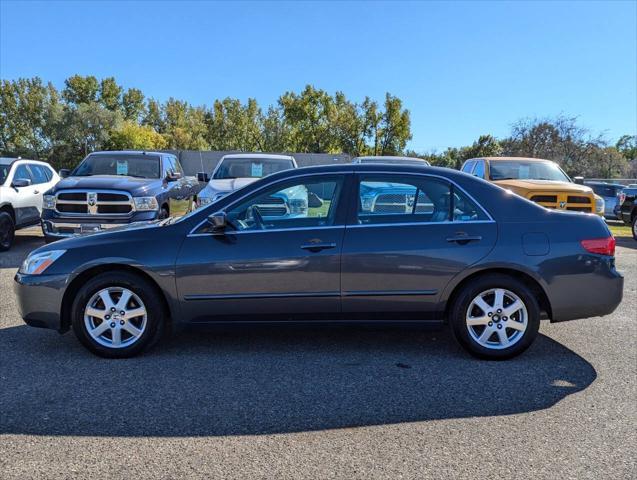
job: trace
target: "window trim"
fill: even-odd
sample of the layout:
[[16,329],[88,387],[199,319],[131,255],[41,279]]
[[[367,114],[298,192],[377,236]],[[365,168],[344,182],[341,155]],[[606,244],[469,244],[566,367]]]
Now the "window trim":
[[[347,171],[343,172],[332,172],[310,173],[300,175],[296,175],[281,179],[275,182],[264,185],[256,190],[246,193],[217,211],[225,213],[237,204],[254,195],[260,194],[265,190],[276,185],[293,181],[307,177],[318,177],[325,176],[338,178],[342,176],[342,182],[340,191],[338,196],[337,205],[343,205],[342,209],[338,209],[335,213],[334,224],[332,225],[275,229],[251,230],[246,230],[240,231],[234,230],[215,233],[214,232],[200,233],[195,232],[203,225],[207,222],[207,216],[195,225],[186,236],[188,237],[232,234],[251,233],[258,233],[280,231],[303,230],[310,230],[334,228],[344,228],[347,223],[347,216],[339,212],[348,212],[351,197],[350,190],[352,171]],[[205,207],[206,210],[210,207]]]
[[[351,222],[351,210],[357,208],[357,202],[353,201],[358,193],[358,176],[361,171],[349,170],[341,172],[317,172],[291,176],[273,183],[269,183],[234,200],[219,211],[225,212],[228,208],[247,197],[278,183],[294,178],[300,178],[317,176],[334,176],[343,175],[344,182],[340,197],[345,201],[343,207],[346,213],[345,219],[342,225],[337,221],[335,225],[324,228],[340,227],[351,228],[378,227],[382,226],[435,225],[454,224],[458,225],[480,223],[496,223],[489,211],[468,192],[452,179],[444,176],[429,173],[411,172],[400,172],[381,170],[362,171],[365,174],[398,174],[436,178],[448,182],[473,201],[482,212],[487,216],[487,220],[477,220],[462,222],[458,221],[432,222],[413,222],[402,224],[395,223],[387,224],[359,225]],[[201,221],[196,223],[185,237],[221,235],[226,233],[195,233],[207,220],[207,214]],[[265,232],[265,229],[252,232]],[[205,206],[204,211],[210,208]],[[284,229],[288,231],[292,229]]]
[[[367,171],[363,172],[354,172],[354,176],[353,194],[350,195],[351,203],[347,218],[346,224],[347,228],[355,227],[392,226],[419,225],[467,224],[476,223],[495,223],[495,221],[489,212],[471,195],[464,189],[451,179],[443,176],[426,173],[412,172],[372,171]],[[433,178],[446,183],[450,186],[450,191],[452,196],[456,189],[468,198],[484,213],[487,218],[482,220],[461,221],[457,220],[453,220],[453,215],[454,201],[450,202],[448,220],[440,222],[428,222],[422,221],[368,224],[358,224],[358,204],[357,197],[359,194],[359,188],[361,180],[361,176],[378,175],[403,175]]]

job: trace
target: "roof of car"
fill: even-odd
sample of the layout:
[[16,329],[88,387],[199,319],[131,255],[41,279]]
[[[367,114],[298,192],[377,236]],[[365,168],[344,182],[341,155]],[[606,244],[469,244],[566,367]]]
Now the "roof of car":
[[622,188],[626,187],[625,185],[617,183],[600,181],[585,181],[584,184],[586,185],[607,186],[619,187]]
[[552,160],[536,158],[528,157],[503,156],[501,157],[479,157],[468,159],[467,161],[483,160],[494,161],[526,161],[547,162],[553,162]]
[[293,160],[294,162],[294,157],[289,155],[274,154],[254,153],[240,153],[238,154],[227,154],[222,157],[222,160],[227,159],[262,159],[285,160]]
[[1,157],[0,157],[0,165],[11,165],[14,161],[19,160],[15,158]]
[[121,151],[99,151],[91,152],[90,155],[129,155],[133,154],[152,155],[174,155],[169,153],[163,152],[149,151],[127,150]]
[[380,173],[414,173],[419,174],[428,173],[434,175],[446,174],[445,176],[453,177],[460,176],[467,177],[467,174],[454,169],[440,167],[400,164],[388,164],[370,163],[356,164],[351,163],[347,164],[338,164],[326,165],[303,167],[295,169],[291,169],[269,175],[264,178],[269,178],[276,177],[280,178],[291,177],[299,175],[333,173],[361,172]]
[[426,163],[430,163],[425,160],[421,158],[416,157],[400,156],[361,156],[359,157],[355,157],[352,161],[353,163],[374,162],[379,163],[386,162],[388,163],[405,161]]

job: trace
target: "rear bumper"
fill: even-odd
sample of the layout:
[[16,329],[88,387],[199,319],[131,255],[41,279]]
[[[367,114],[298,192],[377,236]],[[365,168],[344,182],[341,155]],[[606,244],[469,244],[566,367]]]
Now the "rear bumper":
[[604,316],[612,313],[622,301],[624,280],[623,276],[614,269],[614,259],[598,256],[590,256],[587,261],[589,272],[578,275],[569,275],[555,279],[550,289],[549,294],[552,310],[552,322],[558,322],[591,317]]
[[65,275],[25,275],[18,273],[14,279],[14,289],[17,299],[19,312],[25,323],[33,327],[54,329],[61,332],[66,330],[63,326],[61,320],[61,309],[63,296],[69,277]]

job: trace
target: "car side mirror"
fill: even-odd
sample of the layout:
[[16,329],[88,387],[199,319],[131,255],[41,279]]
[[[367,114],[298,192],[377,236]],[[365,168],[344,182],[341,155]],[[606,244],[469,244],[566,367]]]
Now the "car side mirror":
[[17,188],[26,187],[31,185],[32,181],[29,179],[14,179],[12,183],[12,187]]
[[70,169],[60,169],[58,174],[60,178],[65,178],[69,177],[71,172]]
[[311,208],[319,208],[323,206],[323,200],[314,193],[313,192],[309,192],[308,197],[308,207]]
[[226,213],[224,212],[215,212],[207,217],[207,221],[211,226],[213,232],[219,232],[224,231],[228,224]]
[[584,177],[582,176],[577,176],[573,178],[574,182],[574,183],[582,185],[584,184]]
[[166,181],[169,182],[176,181],[182,178],[182,176],[180,172],[168,172],[166,176]]
[[202,182],[207,183],[210,181],[210,177],[208,173],[204,172],[198,172],[197,174],[197,178],[198,182]]

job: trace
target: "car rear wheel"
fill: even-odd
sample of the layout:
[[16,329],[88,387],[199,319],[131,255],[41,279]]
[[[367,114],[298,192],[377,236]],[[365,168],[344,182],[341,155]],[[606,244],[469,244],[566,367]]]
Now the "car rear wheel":
[[12,216],[7,212],[0,212],[0,251],[6,251],[10,249],[15,235],[15,226]]
[[487,275],[467,284],[457,296],[451,310],[450,322],[455,337],[462,346],[473,355],[485,359],[506,359],[518,355],[528,348],[537,336],[540,319],[540,309],[534,294],[528,286],[515,278],[504,275]]
[[159,339],[163,328],[165,313],[155,288],[145,278],[126,272],[108,272],[96,276],[80,288],[73,303],[72,310],[72,324],[74,332],[81,343],[93,353],[100,356],[110,358],[124,358],[136,355]]

